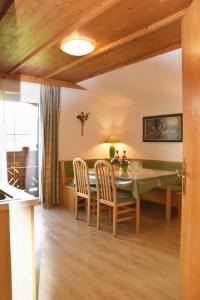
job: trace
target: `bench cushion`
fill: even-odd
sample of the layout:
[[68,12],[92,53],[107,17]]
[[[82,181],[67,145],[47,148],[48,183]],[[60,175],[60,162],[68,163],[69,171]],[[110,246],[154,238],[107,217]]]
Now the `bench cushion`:
[[[151,169],[164,170],[171,171],[180,170],[182,165],[182,163],[180,162],[171,162],[156,160],[141,160],[142,162],[142,167],[144,168]],[[70,161],[65,161],[64,163],[64,167],[65,177],[74,177],[73,168],[73,162],[72,160]],[[174,192],[178,192],[181,191],[181,179],[180,181],[177,177],[177,184],[172,187],[172,191]],[[94,165],[96,161],[95,159],[89,159],[91,160],[86,160],[88,167],[89,168],[94,168]],[[73,187],[73,180],[67,183],[67,185]],[[161,186],[161,189],[165,189],[167,187],[165,186]]]
[[180,170],[182,165],[182,163],[180,162],[171,162],[155,160],[142,160],[142,167],[144,168],[151,169],[164,170],[169,171],[173,171]]
[[[72,160],[70,161],[64,161],[64,165],[65,177],[72,177],[74,176],[73,167],[73,162]],[[88,167],[89,168],[94,168],[94,163],[95,165],[96,160],[92,159],[90,160],[86,160]]]

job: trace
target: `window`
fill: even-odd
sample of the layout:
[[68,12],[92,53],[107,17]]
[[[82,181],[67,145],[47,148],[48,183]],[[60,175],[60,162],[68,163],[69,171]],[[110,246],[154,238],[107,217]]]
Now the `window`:
[[6,101],[5,104],[5,147],[7,160],[8,180],[9,183],[19,188],[36,196],[38,196],[39,191],[38,180],[38,111],[38,104],[33,104],[20,102],[16,102]]

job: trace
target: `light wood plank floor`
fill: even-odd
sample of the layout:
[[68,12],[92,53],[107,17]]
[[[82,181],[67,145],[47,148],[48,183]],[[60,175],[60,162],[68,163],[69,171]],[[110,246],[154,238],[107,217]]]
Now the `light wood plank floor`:
[[111,224],[105,221],[107,218],[106,214],[102,219],[102,230],[98,231],[94,226],[87,227],[84,220],[75,221],[72,212],[61,208],[54,208],[46,210],[37,207],[36,214],[36,238],[41,241],[42,249],[40,276],[39,300],[136,300],[161,300],[178,299],[179,273],[179,254],[180,222],[174,218],[170,225],[165,225],[164,220],[164,208],[158,205],[152,203],[142,204],[142,222],[141,233],[136,236],[134,222],[119,224],[119,238],[113,238],[111,232]]

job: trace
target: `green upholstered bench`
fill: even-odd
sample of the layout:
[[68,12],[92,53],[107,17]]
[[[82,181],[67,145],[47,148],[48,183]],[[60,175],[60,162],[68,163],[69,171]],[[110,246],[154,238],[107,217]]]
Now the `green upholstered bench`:
[[[73,167],[73,161],[71,160],[69,161],[63,161],[64,169],[64,173],[65,177],[72,177],[74,176]],[[97,159],[88,159],[90,160],[86,160],[88,167],[89,168],[94,168],[94,165]]]
[[[161,160],[141,160],[142,162],[142,168],[161,170],[174,171],[179,170],[183,167],[181,162],[159,161]],[[166,190],[167,186],[161,186],[159,187],[147,192],[142,195],[142,199],[166,205],[166,199],[167,195]],[[182,185],[181,178],[177,178],[177,183],[171,186],[171,198],[172,202],[171,203],[172,207],[176,207],[178,210],[178,216],[180,219],[181,213],[181,207],[182,189]],[[171,217],[171,216],[170,212],[166,212],[166,221],[169,222]]]
[[[69,160],[67,161],[61,161],[59,162],[60,166],[60,201],[61,205],[65,207],[70,209],[74,209],[74,196],[75,194],[73,180],[74,175],[73,168],[73,160]],[[84,161],[86,161],[89,168],[94,168],[94,166],[95,162],[99,159],[87,159]]]
[[[142,167],[145,168],[150,169],[161,170],[172,171],[181,170],[182,166],[182,163],[180,162],[170,162],[166,161],[150,160],[142,160]],[[182,185],[181,178],[178,178],[177,176],[177,183],[171,186],[172,191],[175,192],[181,192],[182,188]],[[161,186],[160,189],[166,189],[166,186]]]
[[[181,170],[182,167],[182,163],[180,162],[170,162],[166,161],[150,160],[142,160],[142,166],[143,168],[161,170],[172,171]],[[182,185],[181,178],[178,178],[177,176],[177,183],[173,185],[172,186],[172,191],[175,192],[181,192],[182,189]],[[164,189],[167,187],[162,187],[160,188]]]
[[141,160],[142,162],[142,166],[143,168],[152,169],[162,170],[173,171],[180,170],[182,165],[182,163],[180,162],[161,161],[159,160]]
[[[60,164],[60,204],[68,208],[73,209],[74,207],[74,190],[73,179],[74,175],[73,170],[73,163],[72,159],[67,161],[61,161]],[[161,170],[176,171],[176,169],[181,170],[181,162],[174,162],[155,160],[139,160],[143,162],[142,163],[142,167],[145,168]],[[152,190],[142,195],[143,199],[154,202],[164,204],[165,206],[166,200],[166,189],[165,185],[160,187]],[[177,177],[177,184],[172,187],[172,206],[178,208],[178,213],[180,216],[180,209],[181,189],[181,185]],[[97,159],[86,159],[89,168],[93,168],[95,163]]]
[[[144,168],[162,170],[173,171],[180,170],[182,165],[181,162],[173,162],[154,160],[140,160],[142,163],[142,167]],[[67,161],[61,161],[62,165],[63,163],[64,171],[64,176],[67,177],[72,177],[74,176],[73,171],[73,161],[71,160]],[[86,161],[89,168],[93,168],[95,163],[97,159],[87,159]]]

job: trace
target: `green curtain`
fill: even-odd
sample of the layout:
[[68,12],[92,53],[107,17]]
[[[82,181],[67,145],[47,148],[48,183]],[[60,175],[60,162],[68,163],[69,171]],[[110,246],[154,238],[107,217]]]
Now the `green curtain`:
[[59,204],[59,179],[58,156],[58,127],[59,123],[60,101],[60,87],[49,86],[41,85],[40,110],[40,133],[41,157],[41,196],[44,206],[48,208],[49,207],[56,204]]

